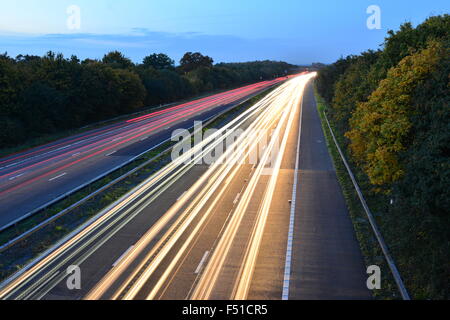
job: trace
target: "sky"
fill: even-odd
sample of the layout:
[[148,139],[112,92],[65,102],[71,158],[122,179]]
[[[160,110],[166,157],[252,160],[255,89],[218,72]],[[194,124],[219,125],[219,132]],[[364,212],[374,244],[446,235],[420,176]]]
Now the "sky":
[[[6,52],[13,57],[19,54],[43,55],[50,50],[69,56],[74,54],[81,58],[100,58],[109,51],[118,50],[136,62],[141,62],[143,57],[155,52],[164,52],[177,61],[188,51],[199,51],[210,56],[217,62],[230,62],[264,60],[281,60],[296,64],[309,64],[315,62],[331,63],[342,56],[359,53],[368,49],[377,49],[381,45],[388,30],[397,30],[402,23],[409,21],[416,25],[432,15],[450,13],[450,0],[280,0],[93,0],[0,0],[0,52]],[[380,10],[380,28],[369,29],[366,24],[372,13],[367,13],[367,8],[375,4]],[[76,11],[69,10],[73,6],[79,9],[79,20]]]

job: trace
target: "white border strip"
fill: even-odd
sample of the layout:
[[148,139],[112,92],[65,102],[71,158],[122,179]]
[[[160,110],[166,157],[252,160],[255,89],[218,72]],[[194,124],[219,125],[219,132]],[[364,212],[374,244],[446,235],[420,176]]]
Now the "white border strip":
[[284,276],[282,296],[282,300],[288,300],[289,298],[290,279],[291,271],[292,251],[294,230],[295,214],[295,210],[297,190],[300,149],[301,132],[302,126],[303,106],[304,96],[307,84],[306,83],[303,92],[301,106],[299,124],[299,129],[297,145],[296,158],[292,196],[291,203],[290,218],[287,244]]
[[397,285],[403,300],[410,300],[410,297],[404,284],[402,280],[399,272],[395,264],[393,259],[390,254],[387,246],[385,243],[380,231],[379,230],[375,220],[366,202],[364,197],[354,176],[336,139],[325,112],[323,112],[324,116],[333,139],[338,151],[345,166],[351,179],[355,189],[356,190],[361,203],[367,215],[372,228],[388,264]]

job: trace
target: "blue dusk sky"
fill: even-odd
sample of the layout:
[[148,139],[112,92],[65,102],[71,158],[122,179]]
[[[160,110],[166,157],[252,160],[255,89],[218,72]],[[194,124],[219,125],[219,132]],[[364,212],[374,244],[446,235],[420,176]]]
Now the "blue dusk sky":
[[[379,47],[389,29],[397,30],[401,23],[409,21],[416,25],[432,15],[450,13],[450,0],[340,0],[258,0],[79,0],[1,0],[0,21],[0,52],[6,52],[10,55],[27,54],[43,55],[50,50],[69,56],[75,54],[81,58],[100,58],[108,51],[119,50],[136,62],[140,62],[144,56],[154,52],[165,52],[177,61],[186,51],[199,51],[214,58],[215,62],[247,61],[268,59],[285,61],[296,64],[308,64],[314,62],[331,63],[340,57]],[[381,29],[370,30],[365,24],[369,16],[366,11],[370,5],[377,5],[381,10]],[[71,17],[67,10],[73,4],[80,9],[79,28],[69,28],[67,22]]]

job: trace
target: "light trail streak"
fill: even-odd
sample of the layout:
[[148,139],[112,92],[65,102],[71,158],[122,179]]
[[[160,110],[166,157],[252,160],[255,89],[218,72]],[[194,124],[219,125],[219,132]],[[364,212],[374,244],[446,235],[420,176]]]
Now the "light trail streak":
[[[276,129],[272,135],[271,144],[265,150],[262,158],[250,179],[249,185],[237,200],[238,204],[224,235],[231,243],[238,228],[266,163],[282,128],[290,123],[288,119],[292,118],[291,108],[286,107],[292,97],[291,91],[298,89],[296,79],[285,83],[196,146],[154,174],[132,191],[104,210],[94,219],[88,222],[73,232],[26,269],[5,283],[0,292],[0,298],[25,298],[42,297],[57,284],[64,279],[64,271],[55,276],[68,263],[80,265],[147,206],[192,168],[197,161],[213,150],[238,128],[251,121],[246,132],[267,130],[276,124]],[[262,135],[244,135],[236,140],[234,146],[221,155],[227,161],[219,161],[209,167],[206,171],[174,204],[120,260],[91,291],[85,299],[100,299],[111,286],[129,269],[131,264],[164,230],[168,229],[153,248],[117,291],[113,298],[133,299],[139,294],[143,287],[168,255],[177,245],[177,240],[191,228],[194,221],[199,220],[186,240],[150,292],[144,294],[149,299],[156,298],[161,289],[200,229],[239,170],[242,160],[248,157],[255,146],[262,139]],[[208,298],[217,278],[210,270],[211,261],[218,260],[218,266],[222,269],[223,264],[217,256],[226,256],[229,249],[226,245],[220,243],[205,259],[199,289],[202,293],[193,296]],[[255,229],[251,247],[258,247],[260,233],[261,227]],[[243,273],[248,275],[253,269],[253,258],[246,258],[249,262]],[[143,268],[150,258],[150,254],[154,255],[150,263]],[[209,277],[212,281],[202,281],[203,277]],[[45,285],[45,292],[37,291]],[[131,290],[124,290],[131,283]],[[259,225],[265,219],[261,216]],[[142,130],[142,135],[149,133]],[[44,269],[47,274],[40,274]],[[220,241],[226,242],[223,236]]]
[[[226,94],[217,98],[208,100],[207,102],[196,105],[194,108],[183,110],[180,112],[155,121],[150,123],[151,127],[146,126],[147,130],[143,133],[149,133],[170,123],[180,120],[205,109],[209,108],[213,105],[219,103],[227,103],[238,98],[235,93],[231,94]],[[114,146],[119,146],[127,142],[143,135],[144,134],[133,135],[139,131],[139,127],[131,130],[125,135],[112,140],[108,137],[104,139],[88,145],[79,148],[36,163],[19,169],[0,176],[0,178],[7,177],[16,173],[30,169],[51,161],[55,161],[57,159],[62,158],[75,151],[80,151],[87,150],[92,151],[105,146],[110,143],[122,139],[121,143],[114,144]],[[238,95],[248,94],[249,89],[239,89]],[[11,191],[14,189],[10,189],[0,192],[0,196],[4,192]],[[111,146],[99,152],[103,152],[111,149]],[[81,160],[84,160],[93,156],[94,155],[89,155]],[[162,123],[162,125],[156,126],[154,125]],[[77,163],[76,161],[71,164]]]
[[[154,247],[142,261],[140,265],[116,293],[113,298],[134,299],[139,293],[163,260],[174,247],[181,236],[220,186],[219,194],[215,196],[212,202],[182,245],[170,262],[152,289],[147,295],[147,299],[154,299],[163,286],[170,274],[185,252],[227,188],[228,185],[238,172],[239,166],[235,166],[231,172],[227,170],[222,172],[221,176],[217,176],[221,169],[232,167],[229,165],[218,168],[212,165],[208,171],[218,170],[217,174],[210,179],[208,173],[204,174],[198,182],[181,198],[185,200],[171,208],[172,215],[181,208],[184,204],[203,184],[204,180],[208,179],[209,185],[204,186],[203,190],[179,218],[182,226],[174,230],[178,223],[174,223],[172,228],[167,231],[165,236]],[[226,249],[215,249],[214,254],[220,260],[225,257],[231,243],[230,239],[234,238],[237,229],[254,190],[275,143],[277,137],[288,116],[292,119],[292,111],[283,107],[284,111],[278,125],[270,146],[266,148],[263,157],[250,183],[250,187],[246,189],[246,193],[242,196],[240,204],[241,208],[236,209],[240,214],[234,214],[230,223],[234,228],[222,237],[221,242]],[[120,270],[112,270],[109,276],[89,295],[87,299],[98,299],[120,274],[126,270],[129,265],[141,251],[137,247],[135,253],[128,256]],[[269,121],[273,122],[277,119],[275,116],[277,112],[271,111],[260,116],[266,121],[262,122],[262,128],[266,128]],[[242,152],[233,152],[232,164],[240,163]],[[144,248],[154,238],[154,233],[150,236],[145,236],[141,239],[143,242],[141,247]],[[206,268],[213,270],[218,270],[222,268],[209,262]],[[210,292],[213,287],[214,281],[205,280],[208,284],[206,290]],[[247,147],[238,141],[235,145],[239,145],[238,151]],[[282,103],[273,103],[271,104],[285,106],[287,97]],[[199,298],[198,291],[194,291],[193,298]],[[193,211],[188,218],[183,220],[191,210]],[[152,256],[150,264],[146,263]],[[196,288],[202,287],[201,282]],[[217,278],[217,273],[211,277]],[[245,154],[246,158],[251,150]],[[226,184],[222,183],[226,177]],[[255,141],[251,140],[253,147]],[[204,274],[209,274],[205,269]],[[280,91],[286,89],[281,87]],[[127,292],[122,295],[123,290]],[[229,158],[228,154],[223,155]],[[242,198],[247,199],[242,202]],[[219,260],[219,264],[224,263]],[[144,267],[144,271],[140,272]]]
[[251,237],[250,243],[246,251],[244,261],[241,266],[238,278],[238,282],[231,297],[237,300],[243,300],[247,299],[254,270],[268,216],[279,174],[282,160],[284,155],[288,139],[291,132],[296,111],[300,105],[300,100],[304,91],[304,88],[309,78],[304,79],[300,78],[302,81],[295,97],[295,91],[294,93],[293,100],[289,102],[291,107],[289,120],[287,125],[276,161],[273,170],[272,174],[264,195],[262,204],[259,209],[257,219]]
[[[34,150],[26,151],[21,154],[1,160],[0,161],[0,165],[14,161],[22,158],[27,157],[26,161],[32,158],[31,156],[37,153],[53,148],[57,148],[62,145],[79,143],[89,137],[103,135],[102,133],[113,133],[114,131],[128,127],[127,123],[144,120],[155,117],[159,115],[171,113],[171,112],[197,104],[201,102],[207,101],[210,99],[216,98],[226,94],[239,92],[237,91],[248,88],[255,89],[265,86],[269,86],[282,80],[278,79],[271,82],[262,82],[239,88],[222,93],[185,103],[169,108],[151,113],[138,118],[132,119],[112,125],[106,129],[95,130],[74,138],[69,138],[63,141],[52,144],[51,143],[39,147]],[[0,168],[0,170],[12,166],[10,164]],[[59,149],[48,151],[51,152],[59,150]],[[18,164],[22,162],[12,164],[12,165]],[[42,153],[38,156],[44,155]]]
[[[141,132],[137,135],[133,135],[138,130],[136,129],[124,136],[122,141],[114,144],[78,159],[74,161],[56,168],[50,171],[21,183],[10,188],[0,192],[0,196],[6,193],[14,191],[41,179],[88,159],[122,145],[125,143],[138,138],[164,126],[196,113],[200,111],[211,107],[212,106],[202,104],[193,109],[181,113],[181,115],[178,114],[156,121],[157,126],[153,126],[151,128]],[[1,178],[9,176],[18,172],[24,171],[50,161],[65,156],[65,155],[74,152],[73,151],[57,156],[54,158],[48,159],[6,174],[0,177]],[[93,145],[83,146],[82,149],[88,149],[92,151],[104,146],[111,142],[108,138],[95,143],[96,147],[94,149]],[[107,143],[101,144],[104,140]]]
[[[255,170],[241,198],[229,223],[210,259],[191,297],[193,300],[205,300],[209,298],[214,288],[227,256],[232,246],[233,240],[243,219],[245,213],[250,203],[253,194],[256,188],[261,175],[276,143],[277,143],[280,132],[285,123],[290,113],[290,108],[284,108],[283,114],[272,136],[270,143],[265,149],[260,161]],[[283,108],[286,104],[286,97],[282,96],[282,101],[277,101]]]
[[[211,166],[207,172],[192,186],[164,216],[162,223],[164,225],[174,216],[179,209],[183,207],[190,198],[202,187],[203,193],[198,196],[196,200],[192,201],[190,206],[186,211],[192,208],[196,202],[201,201],[204,203],[208,200],[202,196],[207,192],[210,197],[214,192],[208,188],[217,189],[225,177],[229,177],[233,162],[235,163],[239,161],[241,154],[245,148],[239,148],[240,152],[234,154],[233,161],[224,166],[216,165]],[[161,229],[159,223],[145,235],[130,253],[116,269],[110,271],[101,284],[90,293],[87,299],[98,299],[103,293],[112,283],[129,265],[133,260],[154,238]],[[139,291],[144,283],[148,279],[171,248],[166,241],[167,235],[171,235],[178,223],[174,223],[172,228],[167,231],[166,236],[161,239],[159,244],[166,243],[164,250],[159,252],[158,259],[155,258],[152,264],[152,268],[148,267],[146,271],[133,286],[133,288],[122,298],[127,299],[132,299]],[[144,266],[146,262],[154,253],[158,249],[154,249],[147,256],[136,270],[118,291],[114,298],[118,298],[120,294],[128,285],[131,280],[136,277],[140,269]],[[266,100],[270,100],[276,91],[269,96],[261,101],[249,110],[252,113],[265,104]],[[215,139],[217,135],[226,138],[226,134],[230,134],[233,132],[228,132],[222,129],[214,135],[208,137],[208,139]],[[185,230],[189,224],[196,216],[191,214],[190,219],[180,230]],[[176,242],[177,237],[181,236],[182,232],[178,232],[176,236],[172,236],[170,245]],[[228,157],[231,150],[222,155],[223,160]],[[208,180],[208,184],[205,188],[201,186]],[[196,154],[198,150],[193,149],[191,153]],[[217,168],[221,169],[213,175],[214,172]],[[244,121],[253,115],[251,114],[243,120]],[[234,120],[241,120],[242,115]],[[257,123],[253,123],[251,126],[255,127]],[[221,163],[221,159],[218,159],[217,163]],[[199,206],[195,214],[198,214]],[[157,244],[154,248],[160,248]],[[233,172],[237,172],[237,167]]]
[[[122,208],[126,207],[138,199],[141,195],[146,193],[159,182],[167,179],[168,174],[172,172],[189,157],[198,150],[195,148],[202,148],[213,140],[215,136],[211,136],[198,146],[155,174],[132,191],[134,192],[123,197],[117,202],[108,208],[95,219],[85,224],[73,232],[59,243],[33,265],[8,281],[3,287],[0,293],[0,297],[4,299],[19,291],[27,284],[34,281],[37,284],[48,279],[44,276],[40,279],[37,279],[39,272],[54,260],[73,249],[73,252],[51,269],[57,270],[67,263],[83,250],[100,237],[108,230],[110,225],[116,223],[130,212],[135,211],[133,215],[126,222],[130,220],[140,212],[136,209],[141,205],[149,205],[145,201],[149,196],[144,197],[133,204],[130,208],[120,215],[114,217]],[[257,112],[261,103],[258,103],[225,126],[220,131],[224,131],[237,124],[240,120],[244,121],[252,117],[255,112]],[[27,289],[23,293],[19,294],[19,298],[32,295],[34,284]],[[110,238],[121,227],[119,226],[103,242]],[[171,219],[161,219],[163,225]],[[97,246],[90,251],[91,254],[99,247]],[[184,166],[185,172],[190,166]],[[176,176],[172,175],[172,178],[176,180]]]

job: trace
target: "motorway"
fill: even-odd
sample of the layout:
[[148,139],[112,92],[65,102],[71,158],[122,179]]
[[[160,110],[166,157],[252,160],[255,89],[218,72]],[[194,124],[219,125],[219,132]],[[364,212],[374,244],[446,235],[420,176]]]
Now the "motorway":
[[[316,74],[307,74],[290,79],[223,127],[204,138],[202,142],[176,159],[72,233],[3,284],[0,289],[0,297],[4,299],[139,299],[238,299],[368,299],[372,296],[365,287],[365,277],[363,260],[323,138],[312,89],[311,80]],[[66,283],[68,266],[79,265],[81,272],[81,290],[69,290]]]
[[0,159],[0,230],[5,228],[30,215],[39,209],[57,200],[123,165],[142,153],[155,147],[170,138],[173,131],[178,128],[190,128],[195,121],[204,121],[223,111],[228,109],[286,79],[281,78],[273,80],[254,84],[171,107],[136,118],[118,122],[108,126],[86,132]]

